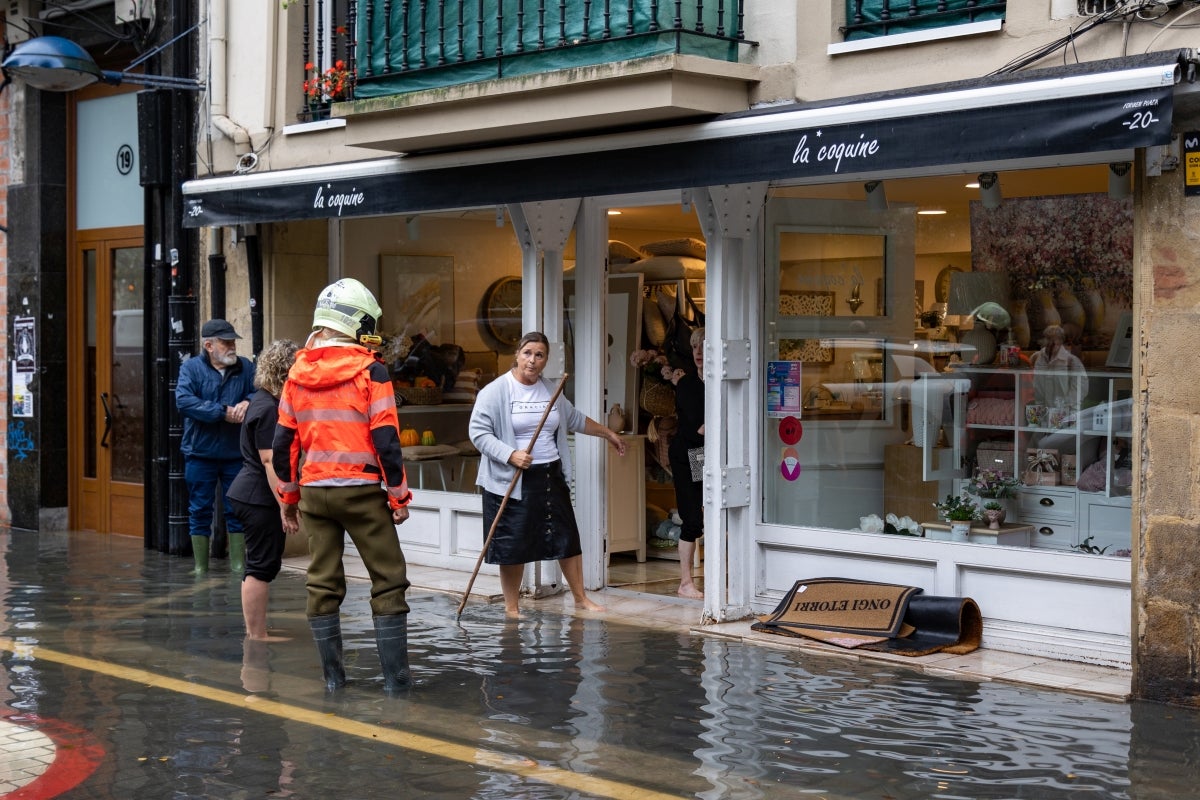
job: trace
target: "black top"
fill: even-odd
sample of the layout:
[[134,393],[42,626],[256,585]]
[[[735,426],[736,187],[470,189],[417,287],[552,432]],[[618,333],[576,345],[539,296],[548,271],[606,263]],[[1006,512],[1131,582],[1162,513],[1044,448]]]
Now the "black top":
[[278,414],[278,399],[264,389],[259,389],[251,397],[241,431],[240,446],[243,462],[241,470],[231,485],[228,497],[250,505],[275,505],[277,501],[270,488],[259,450],[271,451]]
[[704,446],[705,438],[698,430],[704,423],[704,383],[696,376],[691,374],[682,376],[676,385],[675,402],[678,419],[678,428],[675,436],[671,442],[671,449],[679,448],[690,449]]

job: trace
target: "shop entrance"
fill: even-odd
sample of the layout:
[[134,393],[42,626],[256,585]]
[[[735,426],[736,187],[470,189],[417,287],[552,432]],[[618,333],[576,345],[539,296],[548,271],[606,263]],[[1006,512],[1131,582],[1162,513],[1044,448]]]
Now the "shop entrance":
[[144,250],[140,227],[79,231],[69,273],[68,365],[71,396],[69,420],[70,524],[74,529],[142,536],[144,527],[145,367],[144,340]]

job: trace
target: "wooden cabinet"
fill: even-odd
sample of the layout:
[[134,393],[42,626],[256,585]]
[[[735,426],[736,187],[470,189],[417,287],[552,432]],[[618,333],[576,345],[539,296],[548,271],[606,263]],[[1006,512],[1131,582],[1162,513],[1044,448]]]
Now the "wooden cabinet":
[[606,473],[608,526],[607,553],[636,551],[637,562],[645,562],[647,549],[646,524],[645,435],[621,434],[626,446],[625,456],[619,456],[613,451],[608,451]]

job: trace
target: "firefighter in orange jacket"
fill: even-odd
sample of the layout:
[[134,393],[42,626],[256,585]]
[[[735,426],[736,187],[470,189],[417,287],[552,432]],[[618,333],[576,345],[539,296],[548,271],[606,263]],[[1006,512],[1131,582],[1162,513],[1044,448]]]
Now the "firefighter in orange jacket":
[[279,478],[285,529],[300,527],[307,537],[311,558],[307,574],[307,614],[321,660],[327,691],[345,686],[339,609],[347,591],[342,560],[344,531],[350,535],[372,578],[371,605],[385,690],[391,692],[410,684],[407,648],[407,604],[405,594],[410,585],[395,526],[406,521],[412,496],[407,485],[399,436],[398,416],[388,368],[367,345],[380,343],[375,331],[382,311],[371,292],[355,279],[341,279],[321,291],[314,311],[312,335],[297,355],[281,394],[271,462]]

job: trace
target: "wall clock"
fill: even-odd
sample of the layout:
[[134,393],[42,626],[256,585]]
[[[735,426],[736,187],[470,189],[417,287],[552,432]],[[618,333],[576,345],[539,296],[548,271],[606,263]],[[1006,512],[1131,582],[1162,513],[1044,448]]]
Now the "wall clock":
[[512,277],[503,277],[494,282],[485,292],[483,308],[485,326],[490,334],[499,342],[507,346],[514,346],[520,341],[522,334],[522,283],[520,278]]

